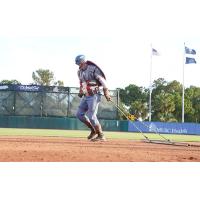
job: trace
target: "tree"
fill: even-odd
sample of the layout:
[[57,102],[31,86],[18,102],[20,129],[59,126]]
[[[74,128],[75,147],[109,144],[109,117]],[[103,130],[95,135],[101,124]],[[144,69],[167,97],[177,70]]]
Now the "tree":
[[14,79],[12,80],[2,80],[0,83],[1,84],[16,84],[20,85],[21,83],[18,81]]
[[156,95],[161,93],[162,92],[166,91],[166,88],[167,82],[168,81],[164,80],[164,78],[158,78],[156,81],[155,79],[152,86],[153,88],[152,93],[152,97],[156,96]]
[[39,70],[35,70],[37,71],[32,73],[32,77],[35,83],[36,84],[40,85],[49,86],[53,84],[54,78],[54,73],[47,69],[48,70],[41,69],[37,69]]
[[139,87],[135,85],[131,84],[124,89],[120,89],[120,91],[119,92],[121,101],[127,106],[130,106],[132,102],[137,101],[135,100],[139,100],[143,102],[146,102],[147,96],[147,94],[144,88],[143,87]]
[[154,119],[161,121],[167,122],[168,121],[176,121],[173,115],[174,109],[175,111],[175,106],[173,98],[173,95],[168,93],[163,92],[155,96],[154,107],[153,105],[154,111]]
[[[164,121],[179,121],[181,120],[182,112],[182,86],[179,82],[175,80],[168,83],[167,81],[162,78],[158,78],[160,79],[155,80],[153,84],[154,90],[153,88],[152,95],[152,118],[153,120]],[[169,110],[170,105],[171,106],[171,110]]]
[[[170,82],[168,82],[161,77],[153,82],[152,89],[153,87],[152,94],[152,120],[157,121],[172,122],[181,122],[182,118],[182,84],[175,80]],[[148,89],[131,84],[124,89],[120,89],[120,98],[122,106],[126,108],[129,112],[134,114],[138,117],[146,118],[147,114],[148,99],[149,93],[149,89]],[[190,86],[190,88],[185,88],[184,103],[185,122],[193,122],[200,123],[200,88],[194,86]]]
[[170,82],[166,84],[166,90],[164,90],[168,93],[173,95],[173,99],[175,106],[175,110],[173,111],[173,115],[176,120],[177,121],[181,122],[182,120],[182,84],[179,82],[175,80]]
[[193,122],[200,122],[200,88],[192,86],[191,85],[190,89],[193,90],[193,94],[192,103],[194,109]]
[[146,119],[145,118],[147,117],[148,113],[148,108],[147,103],[144,103],[140,100],[136,101],[134,101],[131,105],[129,111],[130,109],[130,113],[132,113],[138,118]]
[[182,86],[178,81],[174,80],[175,81],[172,81],[168,83],[167,82],[166,88],[166,92],[173,94],[174,93],[181,93],[182,91]]
[[53,84],[59,86],[64,86],[64,82],[59,80]]
[[174,92],[174,96],[173,94],[174,98],[175,110],[173,112],[174,117],[176,118],[177,122],[181,122],[182,120],[182,93],[180,93],[176,92],[175,94]]
[[37,69],[39,70],[35,70],[37,71],[32,73],[32,78],[35,84],[39,85],[50,86],[64,86],[64,82],[60,80],[56,81],[55,82],[54,74],[53,72],[47,69]]
[[191,87],[186,89],[185,92],[185,102],[184,100],[185,106],[185,121],[192,122],[198,122],[200,117],[199,118],[200,110],[200,105],[199,107],[200,99],[200,88],[199,88],[192,86]]

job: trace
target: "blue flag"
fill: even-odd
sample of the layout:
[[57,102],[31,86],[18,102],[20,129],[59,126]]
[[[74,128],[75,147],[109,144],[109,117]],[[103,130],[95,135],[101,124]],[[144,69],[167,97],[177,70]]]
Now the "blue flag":
[[191,58],[187,57],[186,58],[185,64],[192,64],[192,63],[196,64],[196,62],[195,58]]
[[187,54],[191,54],[196,55],[196,51],[193,49],[191,49],[187,47],[185,47],[185,53]]
[[152,55],[160,56],[158,55],[160,55],[158,51],[156,49],[152,48]]

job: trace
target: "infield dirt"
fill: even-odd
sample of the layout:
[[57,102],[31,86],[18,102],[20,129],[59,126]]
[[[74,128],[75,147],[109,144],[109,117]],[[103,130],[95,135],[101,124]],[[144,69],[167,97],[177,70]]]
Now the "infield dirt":
[[83,138],[48,137],[20,136],[0,136],[0,161],[3,162],[200,162],[200,147],[196,147],[188,146],[190,147],[158,144],[146,143],[139,141],[127,140],[111,139],[105,142],[90,142]]

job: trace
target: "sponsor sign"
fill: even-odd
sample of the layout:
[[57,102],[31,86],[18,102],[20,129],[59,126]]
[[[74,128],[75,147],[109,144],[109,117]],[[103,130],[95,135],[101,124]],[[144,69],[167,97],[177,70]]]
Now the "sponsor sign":
[[6,90],[10,87],[8,85],[0,85],[0,90]]
[[154,133],[159,132],[157,133],[172,134],[195,134],[200,135],[200,124],[196,123],[177,123],[151,122],[142,122],[142,123],[138,121],[134,122],[130,122],[129,120],[128,127],[128,131],[131,132],[138,132],[138,129],[145,133]]
[[16,85],[15,88],[16,91],[26,91],[37,92],[42,91],[42,87],[41,86],[33,85]]

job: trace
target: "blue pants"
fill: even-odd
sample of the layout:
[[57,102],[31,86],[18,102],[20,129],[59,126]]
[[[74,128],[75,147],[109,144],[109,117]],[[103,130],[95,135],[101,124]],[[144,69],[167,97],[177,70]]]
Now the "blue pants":
[[[80,104],[78,108],[77,114],[76,115],[78,119],[84,123],[85,122],[89,120],[94,127],[100,124],[97,118],[97,113],[99,104],[101,100],[101,94],[95,94],[92,96],[86,96],[82,97]],[[86,114],[87,112],[87,116]]]

